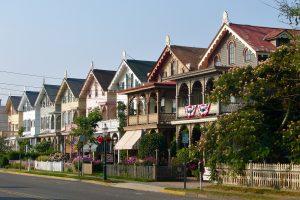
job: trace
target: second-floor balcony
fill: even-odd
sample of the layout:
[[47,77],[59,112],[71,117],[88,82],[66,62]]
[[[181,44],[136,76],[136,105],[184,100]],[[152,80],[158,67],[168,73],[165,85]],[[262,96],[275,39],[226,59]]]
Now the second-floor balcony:
[[128,123],[129,126],[134,125],[139,125],[156,123],[161,124],[167,124],[171,122],[171,121],[175,119],[176,115],[176,113],[151,113],[153,114],[143,115],[139,115],[129,116]]

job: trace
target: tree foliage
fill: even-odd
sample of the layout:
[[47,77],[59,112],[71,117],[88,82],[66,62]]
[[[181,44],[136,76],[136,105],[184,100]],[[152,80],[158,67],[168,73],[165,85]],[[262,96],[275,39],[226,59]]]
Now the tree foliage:
[[163,135],[160,133],[152,132],[154,133],[147,134],[142,137],[140,141],[139,149],[138,153],[140,158],[144,158],[150,156],[155,156],[155,151],[156,149],[160,151],[160,152],[165,151],[165,144]]
[[279,17],[285,19],[283,20],[288,20],[288,22],[291,26],[292,25],[298,26],[298,25],[300,21],[300,4],[299,0],[274,0],[276,1],[279,12],[280,12]]
[[299,144],[300,133],[299,128],[300,112],[300,86],[299,82],[300,72],[300,50],[299,41],[295,41],[291,45],[279,47],[275,52],[271,54],[269,59],[255,67],[239,67],[233,68],[219,78],[215,83],[215,88],[210,96],[210,100],[214,102],[220,101],[225,104],[229,104],[232,97],[240,100],[243,106],[237,111],[227,115],[221,116],[219,120],[209,125],[201,142],[202,146],[205,151],[208,165],[215,170],[217,165],[222,163],[230,166],[234,171],[239,173],[244,167],[246,163],[250,160],[257,162],[299,162]]
[[50,154],[54,152],[54,148],[52,146],[50,141],[43,141],[38,143],[34,146],[33,150],[37,153],[44,154]]
[[94,132],[95,132],[98,125],[96,124],[103,119],[99,109],[95,109],[89,113],[87,117],[85,116],[81,116],[75,119],[76,129],[75,127],[72,131],[72,135],[76,137],[81,137],[85,140],[79,141],[78,140],[77,146],[78,148],[83,146],[84,145],[89,142],[94,142]]
[[5,139],[2,137],[0,137],[0,155],[3,154],[4,154],[8,151],[10,150],[9,146],[7,146]]

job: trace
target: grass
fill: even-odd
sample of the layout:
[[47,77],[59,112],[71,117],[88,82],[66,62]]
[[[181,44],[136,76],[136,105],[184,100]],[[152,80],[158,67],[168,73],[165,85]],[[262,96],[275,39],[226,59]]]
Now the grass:
[[268,200],[291,199],[299,199],[300,197],[300,192],[298,191],[277,190],[273,189],[265,188],[256,188],[242,187],[234,186],[214,185],[208,185],[200,191],[199,189],[187,189],[187,190],[175,188],[166,188],[169,190],[179,191],[183,191],[187,193],[187,194],[202,195],[206,195],[204,196],[220,199],[231,199],[254,200]]

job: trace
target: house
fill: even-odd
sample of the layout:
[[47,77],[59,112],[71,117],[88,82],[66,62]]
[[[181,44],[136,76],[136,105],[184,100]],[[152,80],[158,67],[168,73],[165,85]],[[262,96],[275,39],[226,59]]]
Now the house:
[[[107,131],[111,138],[119,138],[118,128],[118,124],[116,118],[116,93],[113,91],[108,91],[108,87],[116,72],[115,71],[98,69],[94,69],[93,63],[92,68],[89,72],[79,95],[80,99],[86,99],[86,116],[93,110],[98,107],[102,115],[102,120],[98,124],[96,136],[103,134],[103,129],[105,125],[108,129]],[[92,145],[90,150],[88,147],[84,150],[96,151],[96,145]]]
[[170,44],[170,37],[167,36],[166,41],[166,45],[157,61],[148,74],[148,82],[136,87],[126,89],[119,92],[128,96],[127,107],[128,111],[126,131],[125,135],[121,139],[116,146],[116,149],[123,150],[121,149],[128,150],[137,149],[138,140],[139,140],[143,133],[159,132],[164,135],[166,142],[169,146],[175,135],[175,126],[171,124],[171,121],[176,119],[176,83],[174,77],[184,74],[197,69],[199,60],[204,53],[206,49],[201,48],[173,45]]
[[201,135],[201,127],[206,125],[206,123],[217,120],[218,115],[235,111],[242,105],[242,102],[232,96],[230,105],[224,105],[218,102],[214,104],[210,103],[207,97],[213,89],[215,80],[229,69],[233,67],[257,66],[259,62],[267,59],[270,53],[274,51],[282,44],[289,42],[292,31],[285,29],[266,27],[238,24],[230,23],[228,19],[228,15],[226,11],[224,13],[222,26],[204,54],[202,54],[197,66],[197,70],[191,71],[184,74],[175,76],[176,86],[177,111],[176,114],[176,119],[170,122],[176,126],[176,133],[177,143],[182,145],[183,138],[187,135],[189,140],[187,144],[192,144],[200,139]]
[[23,137],[26,138],[30,139],[30,145],[34,146],[37,142],[37,138],[36,137],[39,133],[40,129],[39,125],[40,121],[40,117],[38,112],[36,112],[35,107],[35,102],[37,98],[39,93],[35,91],[24,91],[20,102],[18,107],[18,111],[23,113],[23,125],[22,125],[24,128]]
[[79,116],[85,116],[86,112],[86,99],[79,98],[80,92],[85,81],[85,79],[72,78],[68,78],[66,73],[61,85],[57,93],[55,100],[55,119],[61,119],[59,144],[59,148],[61,152],[66,153],[70,155],[74,153],[72,144],[74,144],[73,138],[70,136],[71,130],[75,127],[74,120]]
[[6,106],[2,106],[2,101],[0,98],[0,131],[4,131],[8,130],[8,114],[6,112]]
[[142,85],[147,82],[147,75],[150,71],[154,65],[155,63],[154,61],[140,60],[131,59],[127,59],[126,53],[124,50],[123,55],[123,57],[118,69],[109,86],[108,85],[108,90],[117,92],[117,97],[117,102],[123,102],[126,106],[127,102],[127,95],[118,92],[124,90]]
[[59,137],[57,133],[60,131],[61,120],[60,115],[55,114],[56,108],[55,99],[58,92],[60,86],[56,85],[43,84],[36,101],[35,103],[35,107],[36,111],[40,117],[40,125],[39,123],[40,129],[40,133],[38,136],[38,141],[42,141],[45,140],[50,141],[53,145],[54,149],[58,150]]

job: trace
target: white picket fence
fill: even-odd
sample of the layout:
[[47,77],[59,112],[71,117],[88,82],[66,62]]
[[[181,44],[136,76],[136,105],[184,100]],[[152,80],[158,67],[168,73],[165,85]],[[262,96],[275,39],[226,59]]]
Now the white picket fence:
[[239,175],[233,175],[229,168],[225,166],[220,167],[221,173],[221,179],[223,184],[240,185],[244,185],[258,187],[270,187],[277,188],[292,189],[296,190],[300,189],[300,165],[288,164],[270,164],[254,163],[250,163],[246,165],[246,167],[243,176]]
[[50,162],[38,161],[34,161],[34,168],[38,170],[53,171],[59,172],[63,172],[64,163],[62,162]]

